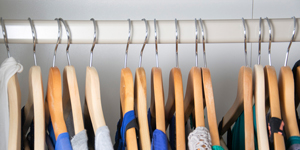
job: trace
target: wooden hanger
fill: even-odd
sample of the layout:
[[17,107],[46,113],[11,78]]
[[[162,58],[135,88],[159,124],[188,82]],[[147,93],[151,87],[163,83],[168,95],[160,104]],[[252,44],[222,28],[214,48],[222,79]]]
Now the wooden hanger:
[[94,40],[93,45],[91,50],[90,61],[90,67],[89,65],[86,69],[86,83],[85,87],[86,100],[90,117],[91,117],[91,120],[93,127],[95,135],[98,128],[106,125],[105,120],[103,113],[101,101],[101,98],[100,85],[98,73],[95,67],[92,66],[93,52],[97,39],[97,26],[96,22],[92,17],[91,21],[92,19],[94,26]]
[[152,127],[156,125],[156,129],[160,130],[165,133],[166,133],[165,113],[165,109],[164,92],[162,78],[162,72],[160,67],[159,69],[158,58],[158,48],[157,43],[156,24],[156,19],[154,19],[154,26],[155,38],[156,58],[156,67],[153,67],[151,71],[151,102],[150,107],[151,117],[151,121]]
[[[276,72],[275,68],[271,66],[271,52],[270,54],[271,48],[271,27],[270,22],[268,18],[265,19],[268,21],[269,29],[269,38],[270,36],[269,43],[269,51],[268,49],[269,55],[269,65],[265,66],[264,70],[266,90],[266,100],[267,98],[266,105],[266,111],[270,110],[269,109],[270,107],[271,117],[275,117],[281,119],[281,114],[279,97],[278,84],[277,79]],[[286,149],[285,148],[284,138],[283,135],[276,133],[274,133],[274,149],[278,150],[282,149]]]
[[[8,100],[9,114],[9,129],[8,134],[9,132],[8,139],[8,150],[17,150],[21,149],[21,93],[17,75],[16,73],[8,80],[7,87]],[[2,18],[0,18],[1,22],[3,36],[5,45],[6,45],[8,57],[10,57],[10,55],[7,37],[6,28],[4,24],[4,22]]]
[[26,135],[27,132],[31,124],[32,120],[34,120],[34,124],[35,128],[34,133],[34,148],[37,149],[43,149],[45,146],[45,118],[44,99],[44,95],[41,71],[40,67],[36,64],[35,48],[36,46],[36,34],[35,29],[32,22],[30,18],[29,19],[33,35],[34,49],[34,58],[35,66],[30,67],[29,76],[29,94],[28,99],[26,105],[25,103],[24,112],[25,120],[23,126],[23,131],[22,135]]
[[61,18],[58,20],[62,21],[66,29],[67,34],[68,38],[68,45],[66,50],[67,52],[68,64],[69,65],[64,68],[63,77],[63,103],[64,119],[66,120],[68,117],[71,111],[72,111],[73,120],[74,128],[75,135],[84,130],[84,125],[83,121],[81,104],[78,86],[75,69],[74,66],[71,66],[69,55],[69,48],[71,40],[70,37],[70,30],[68,26],[65,21]]
[[296,81],[296,86],[295,84],[296,91],[294,91],[298,94],[295,94],[299,96],[295,97],[295,108],[298,108],[300,101],[300,67],[297,67],[297,72],[295,77],[293,77],[297,79],[295,79]]
[[[170,72],[169,81],[169,90],[167,102],[165,107],[166,121],[166,127],[169,124],[174,114],[175,111],[176,113],[175,117],[176,119],[176,148],[182,150],[186,149],[185,140],[185,133],[184,112],[183,91],[182,78],[181,71],[178,67],[178,34],[177,34],[176,35],[176,65],[177,67],[172,68]],[[176,33],[177,33],[177,24],[177,19],[175,19]]]
[[270,149],[269,146],[268,134],[266,126],[266,116],[261,114],[266,114],[266,107],[265,102],[266,104],[265,93],[265,78],[263,66],[260,65],[261,51],[261,19],[260,17],[259,24],[259,39],[258,58],[258,62],[254,67],[253,77],[254,81],[253,83],[254,85],[254,93],[253,93],[255,97],[255,113],[256,117],[257,133],[258,148],[261,149]]
[[294,85],[293,74],[290,67],[288,66],[287,65],[287,61],[290,48],[291,45],[294,38],[295,33],[296,29],[296,21],[295,17],[293,17],[294,21],[294,28],[292,37],[287,50],[287,53],[284,66],[280,68],[279,81],[279,88],[280,102],[282,111],[282,115],[285,125],[285,129],[287,137],[287,139],[292,136],[299,136],[299,132],[297,120],[295,110],[294,90]]
[[205,46],[204,29],[202,20],[200,17],[200,23],[202,32],[202,36],[203,48],[204,67],[201,68],[202,72],[202,77],[203,91],[205,102],[207,109],[207,115],[210,132],[212,140],[212,145],[219,145],[220,147],[220,142],[218,130],[218,126],[217,122],[215,106],[214,99],[212,83],[211,78],[210,71],[207,67],[206,56],[205,51]]
[[[127,68],[127,57],[130,39],[131,29],[131,23],[130,19],[128,19],[129,25],[129,32],[128,39],[125,56],[125,67],[121,70],[120,89],[120,94],[121,106],[123,114],[122,113],[123,117],[128,112],[134,110],[134,90],[133,79],[132,74],[130,68]],[[138,150],[137,139],[136,134],[136,130],[135,128],[131,128],[126,131],[126,141],[127,149],[130,150]]]
[[184,105],[185,123],[194,110],[195,114],[195,123],[196,127],[205,127],[204,114],[204,105],[202,84],[202,79],[201,70],[198,66],[198,35],[197,26],[198,24],[196,18],[195,20],[195,24],[196,34],[195,39],[196,37],[195,44],[195,49],[196,61],[195,59],[196,64],[194,68],[193,66],[189,73],[184,101]]
[[59,69],[55,66],[56,54],[57,49],[61,39],[61,27],[60,20],[58,19],[54,19],[57,20],[58,26],[58,38],[55,49],[54,54],[53,61],[53,65],[49,70],[46,101],[45,107],[45,111],[46,125],[47,125],[49,120],[48,117],[48,111],[49,111],[51,118],[51,120],[56,140],[60,134],[63,133],[67,132],[66,124],[65,123],[63,111],[62,92],[61,75]]
[[[253,120],[252,99],[252,71],[250,67],[244,66],[242,66],[239,71],[238,84],[237,96],[234,103],[227,113],[224,115],[223,120],[222,129],[220,134],[223,135],[227,130],[231,128],[232,125],[237,119],[244,110],[244,114],[245,136],[245,149],[248,150],[253,150],[254,148],[254,135]],[[244,32],[245,52],[247,52],[246,49],[246,32]],[[245,23],[243,18],[244,31],[246,31]],[[247,58],[246,61],[245,59],[247,66]]]
[[135,77],[134,94],[134,98],[135,102],[134,103],[135,107],[135,111],[139,126],[139,135],[140,145],[141,149],[146,150],[151,148],[151,143],[149,129],[147,114],[147,88],[146,75],[145,71],[143,67],[141,67],[143,51],[147,41],[148,31],[147,23],[146,19],[141,19],[145,22],[146,30],[146,34],[143,46],[140,53],[140,57],[139,66],[136,70]]

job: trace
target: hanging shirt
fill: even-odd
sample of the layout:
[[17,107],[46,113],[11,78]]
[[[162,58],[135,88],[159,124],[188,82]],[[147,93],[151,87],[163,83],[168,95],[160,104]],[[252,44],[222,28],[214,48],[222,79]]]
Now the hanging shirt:
[[99,127],[96,132],[95,141],[95,150],[113,150],[112,142],[111,141],[109,128],[106,126],[101,126],[103,127]]
[[27,136],[25,135],[23,135],[23,133],[27,133],[27,131],[22,131],[24,130],[23,126],[25,121],[25,118],[24,107],[22,107],[21,112],[21,150],[24,150],[25,149],[25,145],[28,145],[31,150],[35,149],[34,148],[34,125],[33,121],[32,121],[30,126],[28,130],[29,130]]
[[176,119],[174,115],[171,119],[169,127],[169,142],[172,150],[176,150]]
[[23,69],[23,66],[19,63],[17,63],[15,59],[12,57],[8,57],[10,58],[6,58],[1,65],[0,70],[0,121],[1,119],[0,124],[0,141],[1,149],[8,149],[9,126],[9,112],[8,97],[8,93],[7,88],[8,82],[11,77],[17,73],[21,73]]
[[138,127],[137,125],[136,118],[133,110],[130,111],[126,112],[124,116],[123,120],[119,120],[118,122],[116,136],[115,134],[115,139],[114,150],[125,150],[126,146],[126,132],[128,129],[135,128],[137,131],[136,133],[138,133]]
[[300,137],[298,136],[292,136],[287,140],[286,145],[287,150],[300,150]]
[[148,121],[150,137],[151,141],[152,141],[151,146],[151,150],[168,150],[168,142],[166,134],[162,131],[158,129],[153,128],[156,129],[152,133],[153,129],[151,125],[151,114],[150,109],[148,109],[148,113],[147,118],[148,116]]
[[[227,140],[230,139],[232,140],[231,146],[227,146],[229,147],[227,148],[232,147],[232,150],[240,150],[245,149],[245,140],[244,123],[244,111],[239,117],[235,123],[233,128],[232,131],[232,136],[231,138],[229,133],[227,137]],[[254,132],[254,136],[255,150],[258,150],[257,137],[256,133],[257,129],[256,125],[255,108],[255,104],[253,107],[253,116]],[[229,145],[230,145],[230,143],[226,143]]]
[[209,132],[207,128],[205,127],[197,127],[194,131],[189,134],[188,139],[188,144],[189,150],[212,150],[211,145],[212,145],[211,141],[211,137]]

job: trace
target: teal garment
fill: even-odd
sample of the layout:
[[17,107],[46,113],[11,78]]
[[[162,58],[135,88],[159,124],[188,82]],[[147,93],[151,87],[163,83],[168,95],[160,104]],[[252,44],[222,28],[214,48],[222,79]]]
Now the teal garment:
[[286,148],[289,149],[292,145],[296,144],[300,144],[300,137],[298,136],[291,136],[286,142]]
[[[232,130],[232,150],[241,150],[245,149],[245,141],[244,124],[244,111],[239,117],[234,125],[233,129]],[[257,137],[256,133],[257,131],[256,123],[255,108],[255,104],[253,107],[253,116],[254,132],[254,136],[255,150],[258,150]]]
[[212,150],[224,150],[223,147],[222,147],[218,145],[214,145],[213,147],[212,145]]

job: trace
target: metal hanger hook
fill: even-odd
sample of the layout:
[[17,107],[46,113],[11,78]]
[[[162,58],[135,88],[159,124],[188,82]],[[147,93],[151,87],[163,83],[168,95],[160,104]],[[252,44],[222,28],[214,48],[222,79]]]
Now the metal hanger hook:
[[261,24],[262,19],[260,16],[259,23],[259,34],[258,47],[258,65],[260,65],[261,53],[261,37],[262,39],[261,32],[261,26],[262,22]]
[[205,36],[203,22],[201,18],[198,20],[200,20],[200,24],[201,28],[202,38],[203,52],[204,66],[206,69],[207,65],[206,55],[205,42]]
[[154,33],[155,37],[155,43],[156,57],[156,67],[158,68],[159,67],[158,58],[158,50],[157,37],[156,23],[157,25],[156,20],[155,18],[154,20],[154,31],[155,35]]
[[294,39],[296,31],[297,31],[297,22],[295,16],[292,17],[294,21],[294,26],[291,39],[287,49],[285,61],[284,66],[287,66],[288,59],[290,48]]
[[124,68],[128,67],[127,66],[127,58],[129,45],[131,36],[131,21],[132,20],[128,19],[129,26],[128,39],[125,53],[125,61]]
[[244,44],[245,58],[245,65],[248,66],[247,59],[247,40],[246,42],[247,38],[247,34],[246,36],[247,33],[246,28],[246,24],[244,18],[242,18],[243,27],[244,31]]
[[198,21],[195,17],[195,66],[198,67]]
[[55,67],[56,58],[56,54],[58,46],[59,45],[61,41],[62,29],[60,21],[57,17],[55,20],[57,21],[58,25],[58,37],[55,48],[54,53],[53,59],[53,63],[52,67]]
[[179,67],[178,58],[178,41],[179,43],[178,34],[178,22],[176,18],[175,19],[175,29],[176,43],[176,67]]
[[32,33],[33,41],[33,50],[34,62],[35,66],[37,66],[36,53],[36,44],[37,42],[36,35],[37,37],[36,32],[32,19],[31,21],[31,18],[28,18],[28,19],[30,23]]
[[68,40],[67,45],[66,52],[68,64],[69,67],[71,65],[69,53],[69,49],[71,41],[71,37],[70,39],[71,35],[71,34],[68,24],[61,18],[58,19],[61,21],[62,21],[65,27]]
[[148,37],[148,24],[146,19],[145,18],[141,19],[145,22],[145,27],[146,31],[145,38],[143,45],[141,49],[139,63],[139,67],[141,67],[142,61],[143,50],[144,50]]
[[269,19],[268,18],[267,16],[266,19],[268,24],[269,30],[269,43],[268,50],[269,62],[269,66],[271,66],[271,48],[272,36],[272,32],[271,23]]
[[95,45],[97,41],[98,30],[97,29],[97,23],[94,19],[94,18],[89,19],[92,21],[93,21],[94,30],[94,34],[93,43],[90,53],[90,61],[89,66],[92,67],[93,59],[93,52]]
[[8,43],[8,41],[6,29],[4,22],[4,21],[1,16],[0,20],[1,19],[2,33],[4,38],[4,42],[7,50],[7,56],[10,57],[11,57],[10,54]]

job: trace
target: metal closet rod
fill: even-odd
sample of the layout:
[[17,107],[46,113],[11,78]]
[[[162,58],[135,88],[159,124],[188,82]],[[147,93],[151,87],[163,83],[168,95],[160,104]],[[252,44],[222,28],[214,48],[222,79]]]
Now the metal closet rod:
[[[244,41],[243,26],[242,19],[222,19],[218,20],[203,20],[205,31],[206,43],[243,43]],[[128,37],[128,20],[96,20],[99,32],[98,39],[96,43],[101,44],[126,44]],[[9,43],[32,44],[32,34],[30,24],[28,20],[4,20],[7,32],[8,40]],[[94,30],[93,22],[89,20],[66,20],[71,32],[71,44],[93,44]],[[33,23],[36,29],[37,37],[37,44],[56,44],[58,33],[58,25],[56,20],[33,20]],[[294,25],[292,18],[284,18],[282,19],[271,19],[273,33],[272,42],[290,42]],[[157,20],[158,44],[171,44],[175,43],[175,20]],[[195,42],[195,24],[194,20],[178,20],[179,43],[186,44]],[[145,34],[145,25],[143,20],[133,20],[132,23],[131,44],[141,44],[144,42]],[[247,42],[252,43],[258,43],[259,19],[245,19],[247,28]],[[149,25],[148,38],[148,43],[152,45],[155,41],[154,34],[154,20],[147,20]],[[262,42],[268,42],[268,34],[269,34],[267,21],[263,18],[262,25]],[[67,37],[65,28],[62,23],[62,38],[61,43],[67,43]],[[294,41],[299,42],[300,40],[300,35],[296,33]],[[199,43],[202,41],[200,29],[198,29]],[[4,43],[3,36],[4,35],[0,34],[0,43]],[[297,25],[299,30],[300,23],[300,19],[297,17]]]

